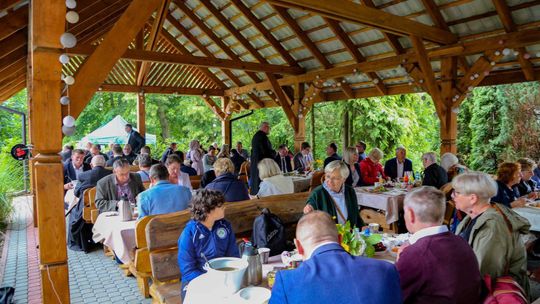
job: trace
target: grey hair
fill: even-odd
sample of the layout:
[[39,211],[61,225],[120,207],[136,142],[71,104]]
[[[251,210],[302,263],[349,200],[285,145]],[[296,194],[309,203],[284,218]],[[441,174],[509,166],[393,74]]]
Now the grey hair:
[[369,152],[368,157],[373,160],[381,160],[384,156],[383,152],[379,149],[378,148],[374,148]]
[[432,163],[436,163],[437,159],[437,156],[435,152],[427,152],[423,154],[422,157],[423,160],[426,160]]
[[259,173],[259,177],[262,181],[263,179],[278,175],[282,173],[279,167],[275,161],[273,159],[269,158],[265,158],[259,162],[257,166]]
[[116,160],[113,164],[113,169],[121,168],[130,167],[130,164],[128,160],[123,158]]
[[335,160],[331,162],[324,168],[324,170],[326,175],[330,175],[332,173],[336,170],[340,170],[338,171],[343,179],[347,179],[349,175],[349,170],[344,162],[339,160]]
[[269,126],[270,124],[266,121],[265,121],[261,123],[259,127],[260,129],[264,127],[265,126]]
[[91,160],[91,163],[93,167],[100,166],[105,166],[105,159],[103,155],[95,155],[97,156],[93,156]]
[[438,225],[442,224],[444,218],[446,206],[446,198],[443,192],[431,186],[423,186],[407,194],[404,199],[404,206],[413,210],[415,215],[421,223],[425,223],[438,224]]
[[396,149],[396,151],[395,149],[396,153],[402,150],[405,151],[406,151],[406,149],[403,145],[399,145]]
[[491,198],[497,194],[497,185],[495,181],[487,174],[482,172],[477,172],[473,171],[460,174],[454,177],[452,181],[452,186],[456,191],[466,195],[474,194],[481,200],[488,202]]
[[343,160],[348,164],[352,164],[352,158],[354,154],[358,155],[358,153],[355,147],[348,147],[344,149],[343,154]]
[[454,153],[446,152],[448,153],[444,153],[441,157],[441,161],[440,165],[447,171],[449,170],[449,168],[459,163],[459,161],[456,155],[452,154]]

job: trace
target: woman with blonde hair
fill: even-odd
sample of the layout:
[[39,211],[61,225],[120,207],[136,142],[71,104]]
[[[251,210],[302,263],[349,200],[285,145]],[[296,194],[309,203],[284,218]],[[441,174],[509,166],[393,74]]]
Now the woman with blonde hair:
[[384,155],[382,151],[377,148],[373,148],[369,153],[366,159],[362,160],[360,163],[361,181],[362,185],[372,185],[376,182],[378,182],[380,178],[386,179],[386,177],[382,166],[380,162]]
[[294,192],[294,186],[292,178],[288,176],[284,176],[279,168],[277,164],[274,160],[269,158],[265,158],[258,163],[259,176],[262,181],[259,187],[259,192],[257,193],[257,197],[262,197],[274,195],[285,194],[289,194]]
[[361,185],[361,181],[360,166],[358,162],[359,155],[355,147],[346,147],[343,153],[343,160],[347,166],[349,170],[349,175],[345,182],[346,185],[353,187]]
[[230,150],[229,145],[225,144],[223,144],[219,153],[217,154],[217,158],[230,158]]
[[246,185],[234,174],[235,166],[229,158],[220,158],[215,161],[214,165],[214,169],[216,177],[212,182],[206,185],[205,189],[217,190],[223,193],[226,202],[233,202],[246,200],[250,199]]
[[202,149],[200,147],[200,143],[196,140],[192,140],[189,146],[190,150],[189,152],[190,158],[192,162],[192,168],[196,170],[197,171],[197,175],[201,175],[204,174],[202,161],[203,155]]

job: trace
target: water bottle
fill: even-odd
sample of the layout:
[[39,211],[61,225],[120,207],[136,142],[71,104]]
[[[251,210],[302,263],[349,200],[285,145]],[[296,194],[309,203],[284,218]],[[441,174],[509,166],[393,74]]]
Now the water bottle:
[[244,276],[243,285],[245,286],[260,285],[262,282],[262,266],[259,254],[256,248],[252,244],[250,241],[244,243],[242,258],[248,262],[248,267]]
[[130,221],[133,219],[133,215],[130,202],[128,198],[126,194],[122,195],[121,199],[118,203],[119,215],[122,221]]

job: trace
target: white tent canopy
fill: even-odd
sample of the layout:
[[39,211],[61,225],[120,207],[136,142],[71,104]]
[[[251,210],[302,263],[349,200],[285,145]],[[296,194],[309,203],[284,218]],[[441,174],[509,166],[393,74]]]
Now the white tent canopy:
[[[118,115],[110,121],[104,125],[100,127],[81,139],[79,143],[80,146],[84,146],[88,142],[96,144],[106,145],[110,143],[126,144],[128,140],[128,136],[125,130],[125,125],[129,123],[119,115]],[[146,133],[146,144],[156,144],[156,135]],[[137,130],[136,127],[132,129]]]

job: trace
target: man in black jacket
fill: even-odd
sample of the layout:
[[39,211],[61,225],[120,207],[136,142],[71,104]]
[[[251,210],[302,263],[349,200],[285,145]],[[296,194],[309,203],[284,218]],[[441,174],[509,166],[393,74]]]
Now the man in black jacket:
[[432,186],[439,189],[448,182],[448,178],[446,170],[436,163],[437,158],[436,153],[432,152],[422,154],[422,159],[424,168],[424,172],[423,185],[426,186]]
[[71,159],[70,159],[64,163],[64,190],[66,191],[74,188],[72,181],[78,180],[80,174],[91,169],[90,165],[83,162],[85,154],[85,151],[79,149],[75,149],[72,153]]
[[270,130],[270,126],[268,122],[264,122],[260,124],[260,129],[254,135],[252,139],[251,145],[252,149],[251,153],[250,174],[250,191],[252,195],[258,194],[260,181],[259,174],[257,166],[260,161],[265,158],[274,158],[275,154],[276,154],[268,137]]
[[113,154],[111,158],[108,158],[110,159],[106,161],[106,167],[112,167],[114,162],[119,159],[124,159],[123,151],[122,147],[118,144],[114,144],[114,145],[112,148]]
[[311,152],[311,148],[309,144],[310,143],[304,142],[301,145],[301,151],[297,153],[294,157],[293,162],[294,160],[294,169],[299,172],[302,173],[309,170],[310,168],[310,164],[307,160],[306,158],[309,154]]
[[75,196],[81,198],[84,191],[89,188],[95,187],[98,181],[102,178],[112,173],[112,171],[104,168],[105,164],[105,158],[101,155],[95,155],[92,159],[90,164],[92,168],[91,170],[84,172],[79,175],[79,182],[75,189]]
[[333,142],[329,144],[326,149],[326,153],[328,157],[324,160],[324,167],[325,167],[331,162],[335,160],[339,160],[343,159],[337,154],[337,145]]
[[134,130],[133,129],[131,124],[126,124],[125,129],[126,133],[128,133],[128,143],[131,147],[133,152],[136,154],[138,154],[143,146],[146,144],[145,139],[140,133]]

